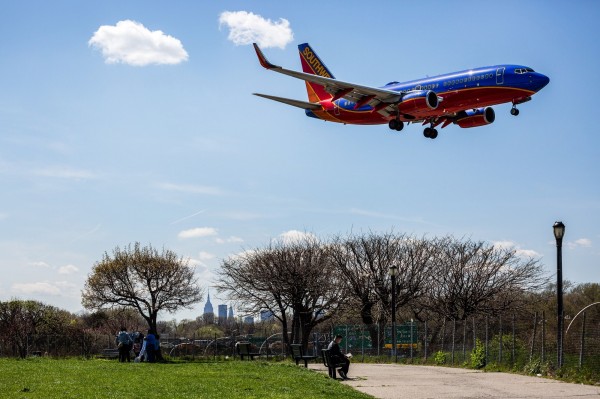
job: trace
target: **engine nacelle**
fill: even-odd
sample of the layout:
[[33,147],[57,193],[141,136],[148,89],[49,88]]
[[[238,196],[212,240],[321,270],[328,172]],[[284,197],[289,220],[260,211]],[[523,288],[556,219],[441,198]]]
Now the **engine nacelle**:
[[399,112],[403,114],[414,115],[418,115],[423,112],[428,112],[437,108],[439,104],[439,100],[435,92],[428,90],[418,90],[406,93],[402,98],[401,102],[398,105]]
[[492,107],[489,107],[472,110],[468,110],[464,112],[465,113],[458,118],[461,118],[453,122],[457,124],[462,128],[469,128],[482,126],[490,124],[495,121],[495,113]]

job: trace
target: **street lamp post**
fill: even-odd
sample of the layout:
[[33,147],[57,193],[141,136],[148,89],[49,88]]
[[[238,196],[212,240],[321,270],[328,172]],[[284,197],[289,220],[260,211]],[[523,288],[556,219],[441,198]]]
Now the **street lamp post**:
[[392,355],[397,362],[397,347],[396,324],[396,276],[399,268],[395,265],[389,266],[389,274],[391,278],[392,303],[392,346],[391,357]]
[[556,240],[557,252],[557,367],[561,368],[563,364],[563,325],[564,321],[563,316],[563,290],[562,267],[562,241],[565,230],[565,226],[561,221],[556,221],[553,226],[554,235]]

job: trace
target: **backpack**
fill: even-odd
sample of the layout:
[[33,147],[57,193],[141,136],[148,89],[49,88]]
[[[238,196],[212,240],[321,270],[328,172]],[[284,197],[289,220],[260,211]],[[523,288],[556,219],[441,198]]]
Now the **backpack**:
[[118,335],[117,340],[119,344],[129,344],[131,340],[129,334],[125,331],[120,331]]

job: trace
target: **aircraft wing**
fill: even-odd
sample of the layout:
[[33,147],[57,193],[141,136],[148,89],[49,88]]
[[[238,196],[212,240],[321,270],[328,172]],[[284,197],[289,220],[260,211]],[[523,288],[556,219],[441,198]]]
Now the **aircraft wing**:
[[290,105],[307,110],[322,110],[322,106],[318,103],[307,102],[286,98],[269,95],[257,93],[253,93],[254,95],[272,100],[280,102],[285,104]]
[[273,64],[268,61],[255,42],[254,47],[260,63],[264,68],[302,80],[322,85],[328,93],[333,95],[332,101],[342,98],[355,102],[358,108],[367,104],[373,106],[377,112],[383,112],[386,107],[401,102],[402,94],[398,92],[379,88],[361,85],[321,76],[287,69]]

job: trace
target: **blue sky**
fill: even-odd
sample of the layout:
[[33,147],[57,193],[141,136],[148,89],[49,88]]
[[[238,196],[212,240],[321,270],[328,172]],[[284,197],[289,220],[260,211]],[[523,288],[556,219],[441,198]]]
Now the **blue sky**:
[[[93,264],[107,251],[135,242],[168,248],[191,260],[201,281],[208,287],[222,258],[244,250],[261,247],[276,238],[310,232],[321,237],[364,231],[394,231],[433,237],[446,234],[513,246],[523,254],[539,257],[551,274],[556,268],[552,226],[555,219],[565,222],[564,278],[577,282],[600,282],[600,231],[599,136],[595,121],[600,64],[596,23],[600,16],[600,4],[594,1],[414,2],[288,2],[22,1],[3,3],[0,22],[0,299],[32,298],[73,311],[81,310],[80,292]],[[260,68],[251,45],[240,44],[246,37],[235,34],[241,23],[262,42],[265,55],[276,64],[299,70],[298,44],[309,41],[337,78],[374,86],[482,66],[506,63],[527,65],[550,77],[551,83],[521,108],[519,117],[509,115],[510,105],[496,106],[495,124],[469,130],[450,125],[436,140],[424,139],[420,126],[407,126],[401,133],[392,133],[387,126],[345,126],[307,118],[302,111],[250,95],[257,92],[305,100],[304,83]],[[135,44],[150,37],[162,43],[161,52],[148,55]],[[254,18],[218,20],[225,11],[253,13]],[[162,317],[190,318],[200,314],[203,304],[196,309]],[[211,292],[214,305],[225,301]]]

